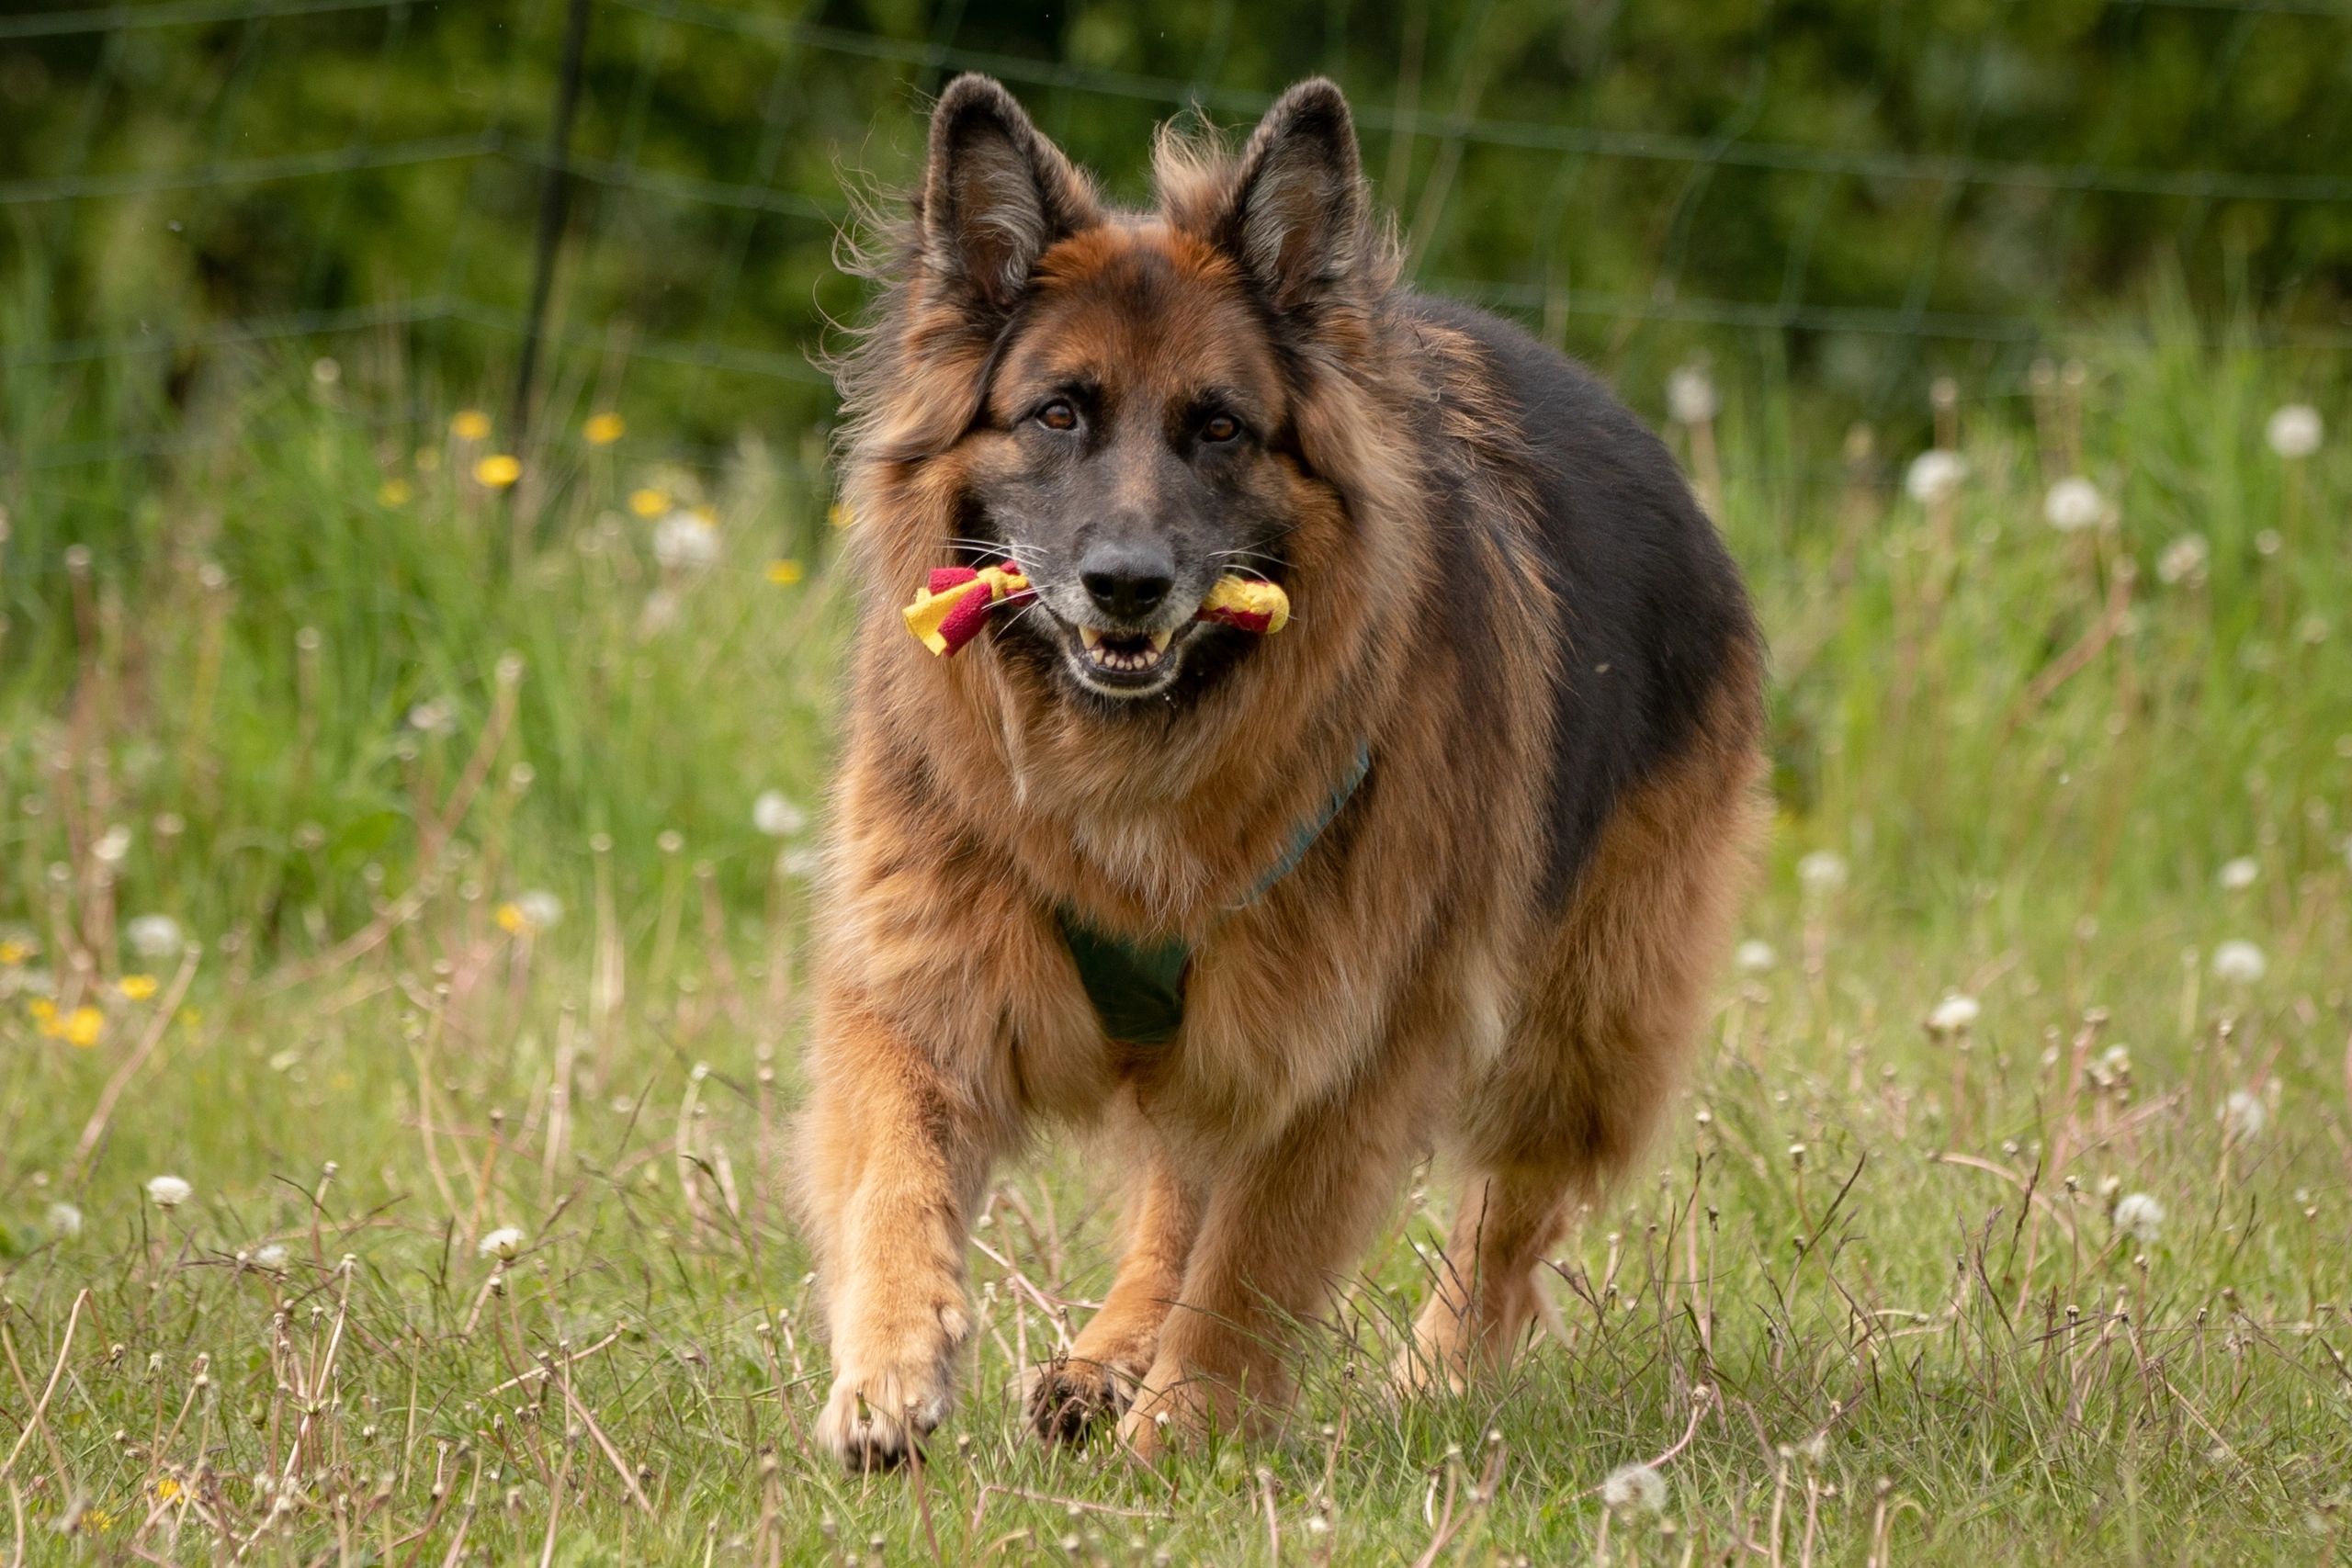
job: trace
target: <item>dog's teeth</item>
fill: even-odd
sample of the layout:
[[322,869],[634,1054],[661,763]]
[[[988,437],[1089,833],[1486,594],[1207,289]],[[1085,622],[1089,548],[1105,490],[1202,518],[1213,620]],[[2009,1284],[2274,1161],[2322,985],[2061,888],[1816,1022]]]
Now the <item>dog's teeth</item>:
[[1083,645],[1090,649],[1096,649],[1102,639],[1102,633],[1095,627],[1081,625],[1080,629]]
[[1151,647],[1155,656],[1165,652],[1171,642],[1174,635],[1172,629],[1153,632],[1150,637]]

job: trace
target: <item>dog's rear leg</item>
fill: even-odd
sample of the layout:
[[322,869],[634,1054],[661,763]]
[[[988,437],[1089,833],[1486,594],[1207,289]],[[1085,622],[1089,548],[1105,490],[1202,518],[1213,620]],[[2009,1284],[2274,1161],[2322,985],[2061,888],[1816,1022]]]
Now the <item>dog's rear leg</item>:
[[1123,1413],[1157,1353],[1161,1329],[1179,1291],[1200,1222],[1201,1194],[1179,1179],[1168,1157],[1140,1116],[1131,1111],[1119,1123],[1116,1135],[1148,1150],[1128,1203],[1126,1247],[1103,1305],[1081,1330],[1069,1352],[1035,1371],[1027,1404],[1032,1423],[1043,1437],[1065,1442],[1079,1440],[1098,1419]]
[[1413,1391],[1446,1387],[1458,1392],[1477,1373],[1506,1366],[1542,1305],[1536,1271],[1545,1252],[1563,1234],[1574,1176],[1568,1169],[1543,1165],[1509,1168],[1475,1177],[1466,1183],[1424,1308],[1416,1324],[1412,1344],[1400,1354],[1394,1374],[1399,1385]]

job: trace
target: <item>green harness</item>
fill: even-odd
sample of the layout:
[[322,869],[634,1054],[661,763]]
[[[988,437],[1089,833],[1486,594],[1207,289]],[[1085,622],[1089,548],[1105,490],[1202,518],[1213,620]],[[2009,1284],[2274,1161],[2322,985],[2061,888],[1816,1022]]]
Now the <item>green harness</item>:
[[[1188,942],[1136,942],[1100,931],[1066,905],[1057,908],[1057,919],[1080,977],[1108,1040],[1129,1045],[1163,1045],[1173,1040],[1183,1023],[1186,981],[1195,948]],[[1369,746],[1360,745],[1354,763],[1319,814],[1295,832],[1283,855],[1257,884],[1240,908],[1253,904],[1295,869],[1361,786],[1372,765]]]

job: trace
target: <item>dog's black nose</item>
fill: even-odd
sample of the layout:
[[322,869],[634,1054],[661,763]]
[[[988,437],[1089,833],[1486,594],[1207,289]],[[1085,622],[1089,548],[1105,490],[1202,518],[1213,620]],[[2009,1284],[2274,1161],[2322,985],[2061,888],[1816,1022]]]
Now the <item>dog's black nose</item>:
[[1079,580],[1096,606],[1114,620],[1138,621],[1148,617],[1161,604],[1173,586],[1173,563],[1164,547],[1135,541],[1105,541],[1088,547],[1080,563]]

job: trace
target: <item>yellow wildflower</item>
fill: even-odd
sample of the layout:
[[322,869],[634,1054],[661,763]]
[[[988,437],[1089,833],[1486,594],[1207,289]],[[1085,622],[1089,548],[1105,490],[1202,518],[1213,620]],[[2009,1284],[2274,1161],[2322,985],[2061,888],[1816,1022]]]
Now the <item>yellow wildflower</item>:
[[123,998],[135,1002],[147,1000],[156,994],[159,981],[152,975],[135,974],[123,976],[117,987]]
[[378,494],[379,502],[389,507],[398,507],[406,504],[412,498],[413,491],[409,481],[396,477],[386,479],[379,489]]
[[620,439],[626,429],[625,422],[617,413],[607,412],[592,415],[583,425],[582,433],[586,442],[595,446],[607,446]]
[[521,476],[523,467],[517,457],[505,454],[494,454],[483,457],[474,467],[473,476],[478,483],[492,489],[504,489],[515,483]]
[[791,558],[776,558],[769,561],[765,569],[766,581],[778,585],[788,585],[799,582],[804,578],[804,569],[800,561]]
[[517,904],[510,901],[500,904],[495,912],[495,919],[500,928],[510,934],[520,934],[530,925],[527,918]]
[[17,940],[0,940],[0,965],[12,966],[19,965],[31,956],[35,950],[30,943]]
[[650,487],[634,490],[628,498],[629,508],[638,517],[649,519],[660,516],[670,509],[670,499],[663,491]]
[[851,510],[845,503],[836,502],[830,507],[828,514],[829,523],[833,528],[845,529],[853,525],[854,519]]
[[157,1480],[154,1486],[155,1495],[162,1501],[170,1502],[178,1500],[186,1495],[181,1484],[175,1477],[165,1476]]
[[54,1002],[45,998],[36,998],[27,1002],[28,1014],[47,1032],[46,1027],[53,1022],[58,1015]]
[[80,1525],[92,1534],[103,1534],[110,1529],[115,1521],[112,1513],[101,1508],[92,1507],[84,1510],[80,1517]]
[[453,419],[450,427],[453,434],[461,440],[479,441],[486,438],[492,433],[492,424],[488,416],[480,411],[469,409],[458,412]]
[[104,1014],[95,1006],[83,1005],[77,1007],[43,1031],[76,1048],[86,1049],[96,1045],[103,1035],[106,1022]]

